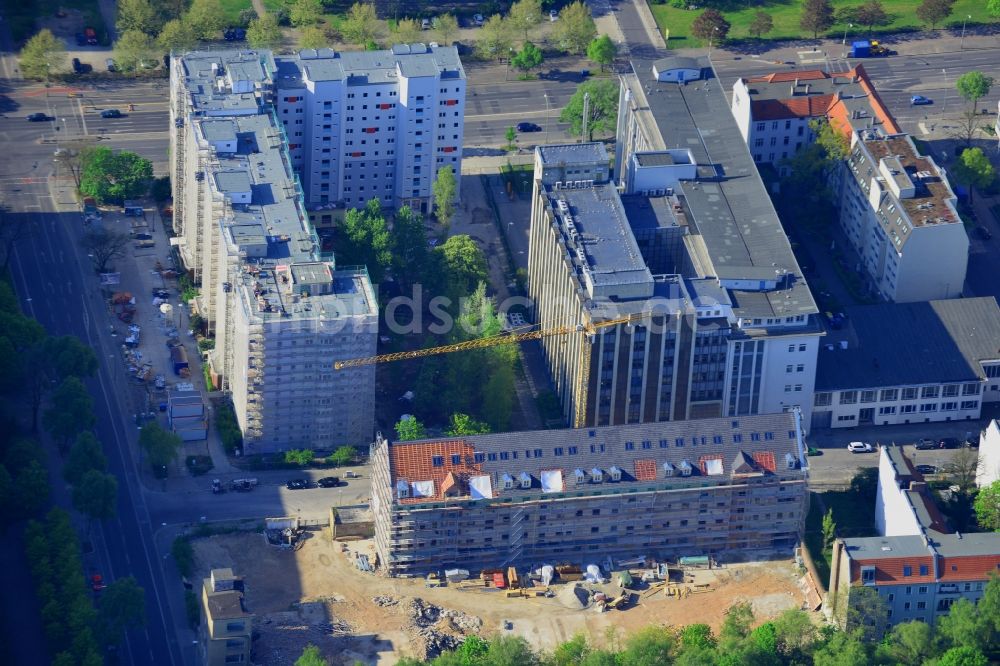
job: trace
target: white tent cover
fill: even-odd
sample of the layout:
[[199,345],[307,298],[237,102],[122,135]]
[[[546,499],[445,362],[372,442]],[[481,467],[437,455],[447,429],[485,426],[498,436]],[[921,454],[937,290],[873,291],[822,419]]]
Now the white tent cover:
[[543,492],[560,492],[564,490],[562,471],[560,470],[548,470],[541,472],[541,484]]
[[482,499],[493,499],[493,493],[490,475],[482,475],[480,476],[474,476],[469,479],[470,494],[473,500]]
[[427,481],[416,481],[411,484],[412,488],[412,495],[415,497],[434,497],[434,483],[432,479]]

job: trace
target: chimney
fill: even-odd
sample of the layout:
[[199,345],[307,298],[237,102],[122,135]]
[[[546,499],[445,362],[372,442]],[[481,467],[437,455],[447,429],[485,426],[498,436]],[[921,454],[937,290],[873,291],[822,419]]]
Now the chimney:
[[806,85],[805,83],[805,93],[807,96],[810,92],[811,88],[811,84],[807,83]]
[[797,87],[800,85],[800,81],[797,77],[794,82],[794,86]]
[[909,491],[916,492],[922,494],[926,492],[927,487],[927,483],[923,481],[910,481],[909,487]]
[[796,94],[796,86],[794,83],[790,88],[790,94],[793,98]]

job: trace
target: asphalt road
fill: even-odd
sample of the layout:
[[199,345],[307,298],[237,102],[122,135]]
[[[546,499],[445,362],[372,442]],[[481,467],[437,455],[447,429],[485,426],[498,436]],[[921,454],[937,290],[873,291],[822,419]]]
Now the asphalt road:
[[[56,122],[30,123],[23,116],[36,110],[50,113],[72,125],[70,98],[41,95],[17,96],[17,113],[5,113],[0,122],[0,138],[7,158],[0,162],[0,186],[11,215],[28,215],[37,232],[17,245],[12,266],[15,286],[25,311],[37,319],[51,335],[73,334],[93,347],[102,361],[115,353],[113,346],[94,333],[103,327],[102,304],[80,243],[80,216],[58,214],[48,191],[55,137],[64,131]],[[100,526],[96,546],[96,561],[91,563],[110,581],[132,574],[146,591],[146,627],[128,632],[124,653],[125,662],[137,664],[180,664],[173,626],[166,619],[161,570],[152,546],[150,523],[143,495],[134,476],[129,447],[134,445],[135,429],[126,418],[130,411],[121,404],[123,392],[117,388],[122,380],[117,367],[102,363],[97,377],[88,382],[97,412],[97,435],[104,444],[110,470],[119,480],[118,516]]]

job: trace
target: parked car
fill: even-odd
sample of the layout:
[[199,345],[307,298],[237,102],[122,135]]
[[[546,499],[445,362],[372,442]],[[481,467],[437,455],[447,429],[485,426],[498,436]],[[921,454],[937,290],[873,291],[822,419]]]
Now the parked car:
[[865,453],[874,451],[870,443],[858,441],[854,441],[849,443],[847,447],[848,451],[852,453]]
[[986,227],[980,225],[975,228],[975,233],[980,239],[985,240],[989,240],[992,238],[992,234],[990,230]]
[[323,477],[318,480],[317,485],[322,488],[333,488],[337,487],[341,485],[340,479],[337,477]]
[[935,474],[939,471],[937,467],[933,465],[927,464],[920,464],[916,465],[915,469],[922,474]]
[[286,484],[286,488],[290,490],[300,489],[304,489],[309,488],[309,481],[306,479],[291,479]]
[[44,113],[40,112],[36,112],[28,115],[26,119],[31,122],[38,122],[47,121],[51,118]]
[[518,132],[538,132],[543,130],[539,125],[529,122],[522,122],[517,124],[516,128]]
[[914,445],[915,449],[920,450],[932,450],[938,448],[937,443],[931,439],[924,438],[917,441]]
[[421,20],[421,29],[424,30],[429,30],[431,27],[431,22],[429,19],[425,18]]
[[956,449],[961,447],[961,443],[959,439],[953,437],[941,438],[938,443],[938,447],[942,449]]
[[473,17],[473,21],[476,27],[482,27],[485,21],[483,14],[475,14]]
[[969,448],[978,449],[980,444],[980,436],[977,434],[973,434],[966,437],[964,444]]
[[810,457],[823,455],[823,451],[814,447],[808,447],[807,452],[807,456],[811,456]]
[[933,100],[930,99],[921,95],[915,95],[911,97],[911,105],[929,105],[933,104]]
[[212,484],[212,494],[222,494],[226,492],[225,488],[222,484],[220,479],[213,479]]
[[100,112],[101,118],[118,118],[122,117],[120,110],[116,109],[106,109]]

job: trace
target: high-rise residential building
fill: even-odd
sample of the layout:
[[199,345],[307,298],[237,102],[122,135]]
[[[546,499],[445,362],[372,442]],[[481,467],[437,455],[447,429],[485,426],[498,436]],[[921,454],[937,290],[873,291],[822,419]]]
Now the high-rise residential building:
[[[705,59],[672,58],[654,63],[634,61],[635,73],[622,77],[614,174],[610,172],[604,148],[598,144],[548,145],[536,149],[528,283],[535,323],[542,328],[569,326],[594,333],[542,337],[546,361],[568,421],[577,425],[593,426],[782,412],[801,406],[808,424],[821,331],[815,305],[784,232],[732,118],[716,111],[726,100]],[[622,317],[628,321],[602,327]]]
[[839,218],[844,233],[860,258],[858,270],[864,274],[871,294],[884,300],[904,303],[957,297],[963,292],[970,241],[955,208],[956,198],[945,177],[931,156],[922,154],[908,135],[903,133],[879,97],[861,64],[846,72],[831,74],[817,70],[775,73],[734,82],[731,109],[745,141],[756,162],[774,164],[781,172],[790,168],[783,162],[815,138],[808,123],[823,118],[849,141],[849,152],[842,166],[831,173],[832,189],[838,193]]
[[685,555],[703,555],[723,562],[750,557],[788,556],[799,541],[808,505],[808,470],[798,410],[778,414],[578,429],[533,431],[394,442],[379,436],[372,447],[372,506],[379,566],[390,575],[420,575],[453,567],[476,571],[484,568],[569,563],[583,566],[640,557],[673,559]]
[[292,167],[285,131],[272,106],[274,62],[268,53],[229,51],[191,53],[174,57],[171,75],[172,152],[175,223],[181,256],[202,287],[196,306],[215,335],[216,343],[208,362],[220,386],[231,395],[247,454],[301,448],[326,449],[369,441],[374,427],[374,368],[332,369],[335,360],[373,354],[376,350],[378,309],[375,292],[364,267],[337,267],[333,253],[323,250],[308,216],[299,180]]

